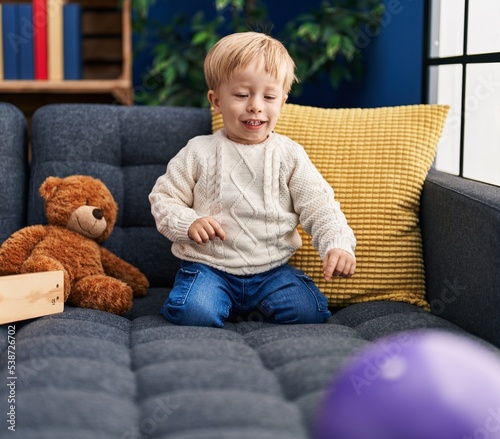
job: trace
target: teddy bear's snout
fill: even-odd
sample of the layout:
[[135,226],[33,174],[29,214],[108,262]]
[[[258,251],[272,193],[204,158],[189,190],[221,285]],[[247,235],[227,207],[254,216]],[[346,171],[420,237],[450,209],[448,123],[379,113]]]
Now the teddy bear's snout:
[[95,219],[100,220],[102,219],[104,215],[102,209],[101,209],[95,208],[92,213]]
[[101,236],[106,231],[107,223],[103,209],[94,206],[84,205],[76,209],[70,216],[66,225],[67,228],[91,239],[95,239]]

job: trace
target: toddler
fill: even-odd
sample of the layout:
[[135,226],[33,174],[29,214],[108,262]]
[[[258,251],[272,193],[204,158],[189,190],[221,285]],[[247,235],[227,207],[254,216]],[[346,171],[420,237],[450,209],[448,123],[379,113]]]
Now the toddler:
[[169,162],[166,173],[158,178],[149,197],[158,230],[173,242],[172,251],[182,262],[173,287],[161,310],[161,315],[175,324],[221,327],[230,316],[259,311],[266,321],[278,323],[324,323],[330,315],[326,298],[306,274],[289,265],[288,261],[302,243],[296,228],[300,224],[312,237],[313,244],[321,256],[325,280],[330,280],[334,276],[350,277],[354,274],[356,262],[354,252],[356,242],[331,188],[311,162],[302,146],[285,136],[273,132],[295,77],[295,65],[282,43],[262,33],[244,32],[223,37],[209,52],[203,65],[208,89],[208,99],[214,111],[222,115],[224,128],[214,134],[195,137]]

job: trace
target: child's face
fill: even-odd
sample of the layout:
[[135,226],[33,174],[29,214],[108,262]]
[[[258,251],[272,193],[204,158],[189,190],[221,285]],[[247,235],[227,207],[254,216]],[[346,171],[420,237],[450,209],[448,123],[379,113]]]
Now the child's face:
[[229,80],[221,85],[218,90],[209,90],[208,98],[215,111],[221,113],[227,133],[229,139],[241,144],[256,144],[264,142],[275,127],[282,108],[287,98],[283,89],[284,77],[275,78],[264,71],[261,60],[255,60],[244,69],[236,70]]

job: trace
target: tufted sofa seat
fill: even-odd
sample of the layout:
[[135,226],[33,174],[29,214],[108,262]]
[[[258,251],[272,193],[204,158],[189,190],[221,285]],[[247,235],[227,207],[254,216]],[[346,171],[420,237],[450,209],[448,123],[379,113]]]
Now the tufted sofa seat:
[[[310,438],[315,414],[326,388],[343,364],[364,346],[387,335],[410,330],[427,329],[448,331],[476,340],[495,351],[500,345],[500,280],[500,255],[499,248],[500,200],[499,189],[434,172],[429,175],[422,198],[422,221],[429,299],[433,313],[405,303],[377,301],[334,309],[328,324],[280,326],[262,322],[257,312],[227,323],[223,329],[174,326],[158,314],[178,267],[167,240],[157,233],[146,196],[171,157],[194,135],[210,133],[211,119],[209,110],[189,108],[156,108],[95,105],[49,105],[35,112],[31,132],[31,161],[28,167],[26,123],[20,112],[10,105],[0,104],[0,242],[24,225],[45,222],[42,203],[36,192],[47,175],[89,174],[104,180],[121,208],[115,231],[104,245],[145,272],[152,285],[146,297],[135,300],[132,310],[123,317],[95,310],[66,307],[63,313],[0,326],[0,376],[6,375],[9,340],[15,339],[17,379],[15,397],[16,435],[24,439],[303,439]],[[9,413],[9,388],[0,386],[0,413]],[[464,233],[473,229],[460,253],[457,249]],[[473,272],[462,269],[468,261]]]

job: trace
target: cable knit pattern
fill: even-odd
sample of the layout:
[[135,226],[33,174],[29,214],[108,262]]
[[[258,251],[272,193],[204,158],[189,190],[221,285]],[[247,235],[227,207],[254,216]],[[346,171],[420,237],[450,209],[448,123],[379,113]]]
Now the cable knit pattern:
[[[301,244],[301,239],[296,229],[299,223],[312,237],[313,243],[323,259],[328,250],[337,247],[354,254],[355,237],[334,197],[334,192],[314,166],[301,146],[287,137],[274,133],[263,144],[245,146],[228,140],[223,129],[212,135],[195,137],[170,161],[165,174],[159,177],[149,197],[158,230],[173,242],[172,251],[176,256],[184,260],[201,262],[236,275],[247,275],[266,271],[286,263]],[[218,239],[199,246],[188,238],[188,229],[194,220],[209,215],[219,222],[226,233],[225,242]]]

